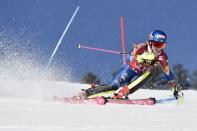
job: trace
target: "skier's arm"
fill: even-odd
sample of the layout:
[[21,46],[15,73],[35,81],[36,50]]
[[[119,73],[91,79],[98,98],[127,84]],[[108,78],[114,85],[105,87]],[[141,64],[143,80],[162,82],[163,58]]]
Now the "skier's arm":
[[163,55],[161,60],[160,58],[159,61],[162,67],[165,74],[167,81],[168,79],[168,84],[170,88],[175,89],[176,87],[176,82],[174,80],[174,76],[169,67],[167,55]]
[[180,91],[178,90],[176,82],[174,81],[174,77],[172,72],[170,70],[167,58],[167,55],[164,60],[163,58],[162,62],[161,60],[160,63],[162,66],[165,73],[166,79],[167,77],[169,87],[172,89],[174,97],[177,99],[181,96],[180,93]]
[[134,44],[133,46],[133,50],[129,52],[131,52],[131,53],[126,55],[126,62],[132,61],[133,60],[137,58],[137,56],[143,53],[145,49],[143,47],[147,46],[146,45],[145,43],[141,43],[139,44]]
[[168,61],[167,55],[162,55],[164,56],[159,56],[159,63],[160,63],[162,67],[166,77],[169,82],[174,80],[174,77],[171,71],[170,70],[169,66]]
[[134,47],[132,52],[132,56],[134,57],[138,57],[136,56],[142,54],[145,50],[145,46],[147,46],[147,44],[145,43],[141,43],[137,44],[134,44],[133,47]]

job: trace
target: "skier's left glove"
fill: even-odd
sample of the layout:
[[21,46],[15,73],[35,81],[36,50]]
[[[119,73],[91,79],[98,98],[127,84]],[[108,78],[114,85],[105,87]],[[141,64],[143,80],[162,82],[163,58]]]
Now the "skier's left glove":
[[182,94],[178,88],[178,87],[175,82],[174,80],[170,81],[169,80],[168,84],[172,91],[175,98],[177,99],[182,96]]
[[127,85],[122,88],[119,88],[114,94],[112,97],[114,99],[127,99],[128,98],[129,90],[128,86]]

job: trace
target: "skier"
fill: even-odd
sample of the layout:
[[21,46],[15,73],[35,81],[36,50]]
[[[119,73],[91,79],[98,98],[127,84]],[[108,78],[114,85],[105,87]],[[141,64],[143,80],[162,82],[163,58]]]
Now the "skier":
[[123,65],[112,80],[110,84],[94,86],[94,88],[90,88],[84,91],[82,94],[86,96],[86,97],[95,94],[103,92],[112,90],[116,90],[112,97],[113,98],[118,99],[127,98],[127,97],[131,92],[129,88],[128,89],[128,84],[132,83],[132,80],[138,78],[148,70],[152,69],[155,65],[155,64],[159,64],[162,67],[166,77],[167,78],[169,87],[173,90],[173,93],[176,99],[180,96],[180,92],[177,88],[176,82],[174,81],[172,72],[170,70],[168,63],[168,58],[166,54],[163,49],[166,47],[167,41],[167,36],[163,31],[159,30],[155,30],[149,34],[148,37],[148,41],[146,42],[135,45],[131,55],[129,55],[129,60],[126,65]]

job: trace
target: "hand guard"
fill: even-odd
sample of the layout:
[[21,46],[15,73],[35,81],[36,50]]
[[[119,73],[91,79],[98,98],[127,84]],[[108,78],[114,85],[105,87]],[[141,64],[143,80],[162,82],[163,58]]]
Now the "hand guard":
[[152,62],[155,58],[155,55],[151,52],[146,52],[140,55],[137,55],[137,62],[146,66],[151,66]]
[[121,88],[120,88],[116,91],[112,97],[112,98],[117,99],[127,99],[128,97],[127,96],[129,93],[129,89],[127,85],[125,87]]

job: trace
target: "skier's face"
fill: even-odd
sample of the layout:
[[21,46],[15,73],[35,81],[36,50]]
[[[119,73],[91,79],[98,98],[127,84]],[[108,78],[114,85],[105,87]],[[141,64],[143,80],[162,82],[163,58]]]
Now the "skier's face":
[[165,43],[158,42],[152,41],[151,44],[152,42],[152,46],[154,46],[156,48],[164,49],[166,45]]
[[160,53],[162,49],[164,49],[166,45],[165,43],[157,42],[151,41],[153,51],[156,53]]

